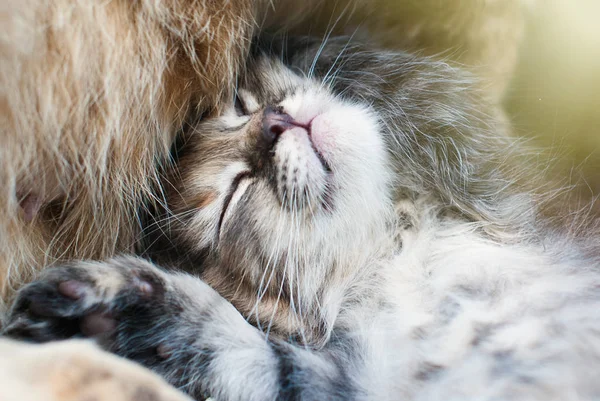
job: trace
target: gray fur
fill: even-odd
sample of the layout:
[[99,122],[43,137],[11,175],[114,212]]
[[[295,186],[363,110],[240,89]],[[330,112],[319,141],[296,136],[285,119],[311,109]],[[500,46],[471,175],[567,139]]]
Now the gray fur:
[[[243,106],[192,124],[184,134],[185,143],[175,171],[164,181],[168,207],[148,228],[166,235],[146,251],[156,262],[167,261],[180,272],[165,272],[146,260],[131,257],[56,269],[21,291],[6,331],[10,335],[41,341],[64,337],[73,320],[88,319],[99,310],[107,311],[117,324],[113,331],[97,333],[106,348],[140,362],[165,376],[169,381],[198,398],[208,395],[220,400],[336,400],[425,400],[600,399],[600,252],[593,224],[579,225],[580,215],[561,229],[542,214],[557,193],[533,187],[536,175],[526,161],[526,149],[507,134],[505,124],[472,88],[472,77],[443,62],[410,54],[368,50],[339,37],[322,46],[310,39],[279,40],[262,38],[255,45],[238,88]],[[266,107],[275,107],[298,123],[272,142],[265,134]],[[64,280],[82,283],[81,298],[67,300],[59,287]],[[39,316],[40,305],[52,305]]]

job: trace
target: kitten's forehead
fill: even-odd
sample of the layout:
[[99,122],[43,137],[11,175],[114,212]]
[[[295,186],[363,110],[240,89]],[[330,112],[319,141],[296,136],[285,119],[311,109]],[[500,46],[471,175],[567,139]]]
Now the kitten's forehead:
[[262,52],[254,55],[249,59],[245,75],[242,83],[241,88],[248,91],[254,95],[261,104],[276,104],[282,101],[285,97],[295,93],[298,89],[308,87],[315,84],[313,81],[305,76],[301,71],[286,64],[280,55],[270,53]]

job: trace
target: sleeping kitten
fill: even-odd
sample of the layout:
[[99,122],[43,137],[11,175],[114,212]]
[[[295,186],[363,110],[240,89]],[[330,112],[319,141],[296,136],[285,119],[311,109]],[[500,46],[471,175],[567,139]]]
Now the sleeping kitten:
[[256,42],[234,100],[228,109],[190,125],[177,161],[178,170],[165,179],[168,212],[155,220],[164,235],[150,256],[177,268],[168,272],[141,258],[124,257],[103,262],[82,262],[47,270],[39,280],[24,288],[13,306],[6,335],[35,341],[94,335],[107,350],[143,363],[197,399],[209,395],[218,400],[427,400],[598,399],[600,395],[600,251],[592,232],[574,225],[570,232],[556,228],[542,216],[540,197],[526,185],[533,183],[519,149],[493,111],[471,89],[471,78],[444,63],[407,54],[367,50],[340,37],[324,45],[307,39]]

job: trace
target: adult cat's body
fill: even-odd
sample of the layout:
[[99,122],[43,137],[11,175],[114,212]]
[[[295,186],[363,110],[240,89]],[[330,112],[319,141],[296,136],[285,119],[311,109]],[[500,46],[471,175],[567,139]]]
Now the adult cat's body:
[[125,258],[49,270],[42,279],[24,288],[12,310],[7,334],[40,341],[79,335],[98,335],[109,350],[143,363],[199,399],[205,393],[222,400],[311,399],[459,399],[594,399],[599,397],[600,335],[600,253],[590,231],[579,234],[553,228],[540,214],[540,199],[520,181],[526,181],[516,145],[504,134],[502,125],[470,89],[469,78],[442,63],[405,54],[361,50],[341,39],[322,47],[308,40],[260,43],[255,48],[240,85],[238,100],[226,113],[192,125],[167,193],[169,212],[155,222],[169,239],[153,257],[190,269],[203,280],[183,273],[168,273],[141,259]]

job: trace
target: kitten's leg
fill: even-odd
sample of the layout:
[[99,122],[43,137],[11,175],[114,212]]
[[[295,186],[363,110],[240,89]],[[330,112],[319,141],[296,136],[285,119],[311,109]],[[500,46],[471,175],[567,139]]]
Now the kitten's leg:
[[187,275],[165,273],[146,261],[134,258],[122,258],[103,263],[86,263],[48,270],[41,279],[25,287],[20,293],[12,310],[6,333],[10,336],[39,341],[82,335],[99,336],[100,342],[109,350],[144,364],[167,378],[171,383],[198,398],[209,395],[217,399],[232,400],[317,399],[340,400],[356,399],[357,395],[350,372],[357,370],[359,349],[339,336],[322,350],[314,351],[276,340],[268,340],[264,334],[249,324],[233,306],[202,281]]

